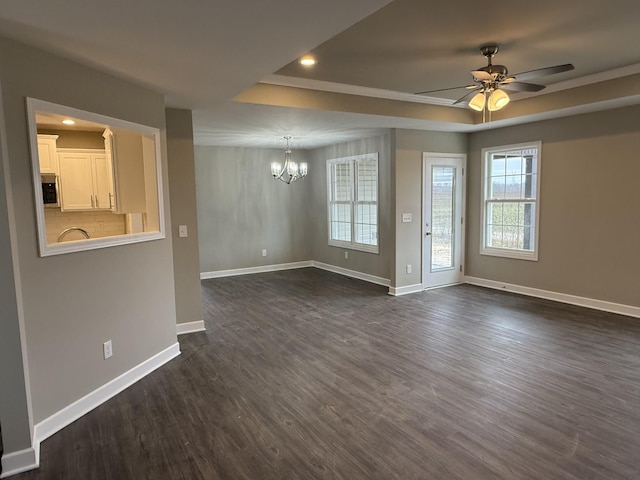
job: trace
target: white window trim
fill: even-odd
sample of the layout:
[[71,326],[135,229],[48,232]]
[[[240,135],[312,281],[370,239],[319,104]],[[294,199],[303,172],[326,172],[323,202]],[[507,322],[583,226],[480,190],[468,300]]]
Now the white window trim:
[[[327,160],[326,167],[327,177],[327,223],[328,245],[348,249],[378,254],[380,241],[380,226],[379,185],[379,157],[378,152],[331,159]],[[357,185],[357,168],[355,168],[355,162],[359,159],[371,158],[375,157],[378,172],[377,179],[376,206],[377,213],[376,217],[377,221],[377,232],[378,236],[376,245],[371,245],[355,242],[355,214],[354,210]],[[352,196],[351,205],[351,242],[339,240],[335,240],[331,238],[331,168],[333,164],[353,163],[354,167]]]
[[[162,180],[162,154],[159,129],[103,115],[28,97],[26,101],[28,119],[29,135],[34,192],[39,251],[41,257],[92,250],[163,239],[165,238],[164,199]],[[106,127],[115,127],[131,130],[144,135],[152,136],[154,140],[156,163],[156,176],[159,230],[132,234],[126,234],[90,239],[74,242],[66,242],[51,244],[47,242],[45,217],[41,186],[41,177],[39,161],[37,154],[37,129],[36,114],[39,110],[46,112],[102,124]]]
[[[481,149],[481,227],[480,254],[485,255],[525,260],[534,261],[538,261],[539,247],[539,238],[540,224],[539,220],[540,212],[540,188],[542,153],[542,141],[535,141],[523,143],[485,148]],[[535,219],[534,240],[534,250],[530,252],[519,250],[486,246],[486,226],[487,204],[487,193],[488,185],[486,180],[487,170],[487,157],[490,152],[514,150],[528,148],[536,148],[538,153],[536,168],[537,172],[536,177]]]

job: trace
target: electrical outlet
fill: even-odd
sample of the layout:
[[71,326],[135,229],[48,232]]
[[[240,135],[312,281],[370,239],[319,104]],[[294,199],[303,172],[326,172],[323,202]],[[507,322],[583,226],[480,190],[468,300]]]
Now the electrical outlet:
[[103,343],[103,352],[104,358],[105,360],[111,357],[113,353],[112,350],[112,342],[110,339],[109,341]]
[[184,238],[188,236],[188,232],[187,225],[179,225],[179,237],[180,237]]
[[349,253],[350,252],[346,251],[344,253],[344,258],[347,259],[349,258]]
[[410,265],[406,265],[406,274],[411,274],[412,272],[412,265],[408,264]]
[[262,256],[265,257],[267,256],[267,251],[268,250],[264,249],[262,251]]

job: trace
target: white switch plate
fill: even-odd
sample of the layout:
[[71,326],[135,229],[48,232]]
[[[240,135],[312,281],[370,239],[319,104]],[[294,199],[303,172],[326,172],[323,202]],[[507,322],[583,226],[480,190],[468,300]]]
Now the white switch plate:
[[188,236],[188,232],[187,225],[180,225],[179,228],[179,237],[180,237],[184,238]]
[[264,249],[262,251],[262,256],[265,257],[267,256],[267,251],[268,250]]
[[404,223],[408,223],[412,222],[412,214],[410,213],[402,213],[402,222]]
[[406,272],[407,274],[411,274],[412,272],[412,265],[406,265]]
[[112,350],[112,342],[110,339],[109,341],[103,343],[103,352],[104,358],[105,360],[111,357],[113,353]]
[[349,255],[348,251],[345,251],[344,254],[344,258],[347,259],[348,259],[348,255]]

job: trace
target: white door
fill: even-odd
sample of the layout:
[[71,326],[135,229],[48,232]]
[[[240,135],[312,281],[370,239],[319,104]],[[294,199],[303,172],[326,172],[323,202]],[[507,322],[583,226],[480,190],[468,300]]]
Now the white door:
[[423,153],[424,186],[423,191],[423,226],[422,277],[423,289],[459,283],[463,274],[462,262],[464,247],[464,226],[463,221],[465,192],[464,171],[466,164],[466,155],[450,154]]

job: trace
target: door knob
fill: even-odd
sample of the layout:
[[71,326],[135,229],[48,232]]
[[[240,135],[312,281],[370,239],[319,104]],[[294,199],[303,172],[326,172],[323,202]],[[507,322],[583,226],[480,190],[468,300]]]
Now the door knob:
[[425,236],[430,236],[431,234],[431,232],[427,232],[426,231]]

